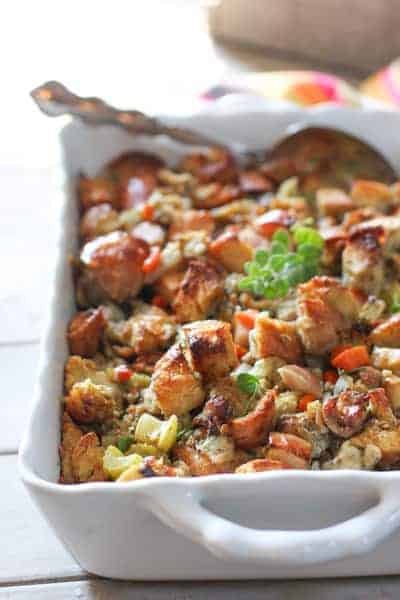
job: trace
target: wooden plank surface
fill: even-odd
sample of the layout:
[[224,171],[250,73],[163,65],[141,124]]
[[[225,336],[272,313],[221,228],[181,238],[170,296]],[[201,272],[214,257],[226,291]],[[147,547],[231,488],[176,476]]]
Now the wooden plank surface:
[[39,353],[39,343],[24,345],[0,346],[0,363],[2,367],[2,396],[0,404],[0,454],[16,452],[28,417],[35,383],[37,365]]
[[237,600],[310,600],[314,598],[318,600],[398,600],[400,596],[400,584],[398,578],[376,578],[372,579],[354,579],[315,581],[270,582],[266,581],[220,582],[209,584],[200,582],[180,583],[159,583],[149,584],[96,580],[69,582],[31,586],[13,587],[0,589],[0,600],[62,600],[66,599],[87,600],[225,600],[233,598]]
[[29,497],[18,477],[16,455],[6,456],[2,455],[0,459],[0,532],[1,548],[0,571],[0,584],[67,577],[80,575],[84,572],[62,546],[39,513]]

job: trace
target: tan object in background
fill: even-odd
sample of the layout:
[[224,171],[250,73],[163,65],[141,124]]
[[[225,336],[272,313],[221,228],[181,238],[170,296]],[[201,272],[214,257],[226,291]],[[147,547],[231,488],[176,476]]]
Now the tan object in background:
[[277,51],[322,65],[357,71],[359,75],[367,75],[400,54],[400,0],[220,0],[212,3],[209,9],[209,24],[211,33],[215,38],[233,43],[238,43]]

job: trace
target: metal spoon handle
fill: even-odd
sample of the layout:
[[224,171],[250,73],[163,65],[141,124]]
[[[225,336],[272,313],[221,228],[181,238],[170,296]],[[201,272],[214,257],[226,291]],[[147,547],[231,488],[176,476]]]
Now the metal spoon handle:
[[221,144],[210,138],[199,133],[183,127],[174,127],[167,125],[156,118],[148,116],[140,111],[130,110],[120,110],[115,108],[97,97],[81,97],[73,93],[62,84],[56,81],[49,81],[31,91],[31,96],[41,111],[48,116],[54,117],[66,114],[79,118],[85,122],[94,125],[116,125],[135,135],[147,135],[152,136],[165,135],[179,142],[190,145],[207,146],[220,146]]

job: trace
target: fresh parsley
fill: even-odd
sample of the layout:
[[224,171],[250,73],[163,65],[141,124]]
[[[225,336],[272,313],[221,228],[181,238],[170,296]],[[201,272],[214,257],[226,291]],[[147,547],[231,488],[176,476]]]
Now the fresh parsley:
[[240,373],[237,378],[237,384],[240,390],[249,395],[253,396],[257,391],[260,383],[258,377],[249,373]]
[[282,229],[274,233],[270,250],[258,250],[253,261],[246,263],[244,268],[246,276],[242,278],[238,285],[240,290],[248,291],[257,296],[262,296],[268,299],[273,299],[286,296],[291,288],[312,278],[319,272],[319,262],[323,249],[324,243],[322,238],[316,230],[310,227],[301,225],[292,228],[292,238],[295,248],[291,251],[289,233]]
[[133,438],[130,436],[120,436],[117,442],[117,445],[120,451],[124,453],[129,449],[133,442]]

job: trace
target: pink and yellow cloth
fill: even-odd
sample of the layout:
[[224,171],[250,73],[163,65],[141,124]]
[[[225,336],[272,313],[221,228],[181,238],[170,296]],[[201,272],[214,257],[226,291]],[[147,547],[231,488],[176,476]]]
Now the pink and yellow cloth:
[[271,100],[286,100],[305,106],[328,102],[357,106],[365,103],[368,99],[394,107],[400,108],[400,58],[399,58],[370,77],[362,83],[358,89],[340,78],[330,74],[316,71],[287,71],[263,72],[245,75],[210,89],[202,96],[211,100],[234,92],[252,92]]

